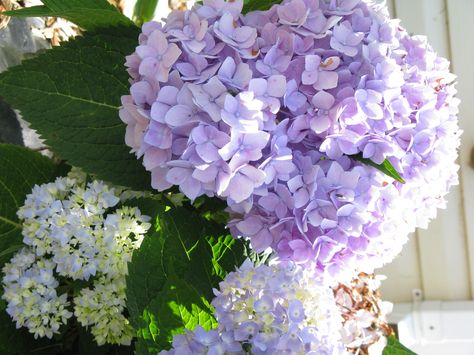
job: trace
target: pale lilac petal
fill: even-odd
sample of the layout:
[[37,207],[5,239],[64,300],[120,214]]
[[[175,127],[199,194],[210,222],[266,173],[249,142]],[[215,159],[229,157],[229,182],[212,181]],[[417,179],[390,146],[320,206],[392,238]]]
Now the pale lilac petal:
[[312,102],[315,107],[320,109],[329,110],[333,105],[335,101],[335,100],[334,96],[324,91],[320,91],[314,95],[312,99]]
[[259,218],[254,216],[251,216],[242,221],[238,222],[236,226],[239,230],[245,236],[252,236],[259,232],[262,228],[262,224]]
[[162,62],[165,67],[171,68],[171,67],[177,60],[181,54],[182,52],[176,44],[172,43],[170,44],[169,44],[168,48],[162,57]]
[[286,91],[286,80],[285,76],[281,75],[272,75],[274,76],[270,76],[267,80],[268,82],[267,91],[270,96],[277,97],[283,97]]
[[310,126],[313,131],[318,134],[324,132],[328,130],[331,124],[331,122],[328,116],[324,115],[322,116],[316,116],[312,118],[310,122]]
[[181,105],[172,106],[168,111],[165,116],[165,122],[171,126],[180,126],[191,121],[193,118],[193,114],[192,110],[189,106]]

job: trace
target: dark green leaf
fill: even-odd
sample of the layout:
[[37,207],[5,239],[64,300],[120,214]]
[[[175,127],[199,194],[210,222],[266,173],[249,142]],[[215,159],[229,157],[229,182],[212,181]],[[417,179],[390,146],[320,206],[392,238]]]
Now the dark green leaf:
[[196,199],[191,207],[197,209],[198,213],[205,218],[210,221],[223,225],[225,225],[229,219],[229,213],[225,210],[227,206],[226,202],[221,199],[216,197],[212,198],[206,196],[202,196]]
[[245,14],[252,11],[264,11],[270,9],[274,4],[278,4],[282,2],[282,0],[244,0],[244,4],[243,8],[242,13]]
[[78,334],[77,345],[75,344],[74,354],[81,355],[131,355],[135,352],[132,346],[122,346],[107,344],[100,346],[99,347],[90,332],[80,325],[77,330]]
[[183,332],[185,328],[192,329],[198,324],[208,329],[215,324],[209,304],[213,297],[212,291],[225,276],[244,260],[244,252],[243,243],[232,238],[224,228],[202,217],[197,213],[182,207],[176,208],[157,203],[155,231],[146,236],[141,248],[134,253],[132,261],[129,265],[129,274],[127,280],[127,304],[132,325],[137,329],[139,339],[136,345],[136,353],[141,354],[158,351],[169,346],[172,336],[179,332]]
[[3,13],[5,15],[15,17],[53,17],[54,15],[53,11],[51,11],[47,6],[41,5],[37,5],[39,6],[34,6],[17,9],[18,10],[7,11]]
[[125,56],[133,51],[137,43],[138,29],[130,27],[117,27],[98,31],[94,33],[87,32],[84,36],[48,51],[0,74],[0,94],[8,103],[21,112],[25,120],[29,121],[55,153],[72,165],[80,167],[86,172],[95,174],[101,179],[140,190],[150,189],[150,177],[140,163],[124,144],[125,128],[118,116],[121,96],[129,92],[128,75],[123,66]]
[[121,25],[125,25],[130,26],[134,24],[131,21],[105,0],[42,0],[44,6],[34,6],[12,11],[5,12],[5,14],[11,16],[34,17],[62,17],[76,24],[80,27],[87,30],[93,30],[97,28]]
[[377,164],[371,160],[369,159],[363,158],[362,153],[357,154],[348,156],[366,165],[372,166],[373,167],[379,170],[388,176],[402,183],[405,183],[404,179],[403,179],[393,166],[387,158],[382,164]]
[[138,25],[142,25],[145,22],[152,20],[158,3],[158,0],[137,0],[134,9],[133,19]]
[[388,338],[388,342],[383,352],[383,355],[418,355],[412,351],[399,342],[399,341],[395,336],[391,336],[389,337]]
[[26,328],[17,329],[8,314],[4,311],[2,306],[2,310],[0,313],[0,354],[5,355],[27,355],[31,354],[38,355],[54,355],[59,354],[62,344],[57,342],[54,338],[50,340],[46,338],[35,340],[32,334],[30,334]]
[[56,167],[51,160],[38,153],[16,145],[0,144],[0,266],[9,259],[21,244],[22,239],[20,222],[16,214],[18,209],[23,205],[26,195],[30,193],[35,184],[42,184],[53,180],[56,175]]

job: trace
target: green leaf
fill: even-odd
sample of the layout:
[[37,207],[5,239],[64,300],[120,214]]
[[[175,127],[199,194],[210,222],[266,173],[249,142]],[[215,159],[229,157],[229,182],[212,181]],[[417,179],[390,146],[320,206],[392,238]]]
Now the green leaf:
[[128,75],[123,66],[125,56],[134,50],[139,32],[137,28],[119,26],[94,32],[87,32],[85,35],[46,52],[0,74],[0,93],[11,106],[21,111],[23,118],[31,123],[32,128],[36,129],[55,153],[72,165],[80,167],[88,173],[96,174],[98,178],[139,190],[150,189],[150,176],[124,143],[125,126],[119,119],[118,112],[121,105],[120,97],[129,92]]
[[371,160],[369,159],[363,158],[362,153],[357,154],[348,156],[355,160],[367,165],[371,166],[379,170],[386,175],[404,184],[406,182],[405,181],[396,170],[388,159],[384,159],[386,160],[381,164],[377,164]]
[[158,0],[137,0],[134,9],[133,19],[138,25],[142,25],[145,22],[152,20],[158,3]]
[[197,325],[201,325],[204,329],[209,330],[217,327],[217,322],[212,314],[212,308],[207,300],[201,296],[199,292],[188,282],[173,275],[170,275],[159,294],[146,306],[144,318],[146,326],[142,328],[142,337],[138,340],[141,349],[148,349],[143,354],[156,353],[163,349],[168,348],[172,341],[174,335],[183,333],[183,329],[194,329]]
[[131,21],[105,0],[42,0],[44,6],[34,6],[6,12],[4,14],[10,16],[33,17],[61,17],[70,21],[76,24],[80,27],[86,30],[93,30],[102,27],[107,27],[119,25],[133,26],[133,22]]
[[116,345],[106,344],[99,346],[90,332],[90,328],[89,330],[81,326],[77,326],[77,341],[73,348],[74,352],[71,352],[71,355],[75,354],[76,355],[130,355],[134,353],[132,346],[120,346]]
[[0,265],[7,261],[22,243],[21,225],[16,214],[19,207],[23,206],[26,195],[30,193],[35,184],[42,184],[53,180],[56,175],[57,169],[51,160],[38,153],[16,145],[0,144]]
[[182,207],[173,208],[156,202],[156,223],[153,231],[145,239],[140,249],[134,253],[127,278],[127,306],[130,313],[130,321],[139,334],[136,349],[137,354],[148,354],[169,347],[173,334],[184,332],[185,328],[192,329],[199,324],[206,329],[216,326],[209,303],[213,298],[212,291],[225,276],[244,260],[244,250],[243,243],[232,238],[223,227],[205,219],[195,212]]
[[395,336],[389,336],[388,339],[387,345],[383,351],[383,355],[417,355],[417,354],[406,347],[402,344],[400,342]]
[[27,7],[15,10],[7,11],[3,12],[3,15],[15,17],[53,17],[53,11],[52,11],[46,6],[42,5],[39,5],[35,6]]
[[264,1],[256,0],[244,0],[244,4],[243,8],[242,13],[245,14],[252,11],[264,11],[270,9],[274,4],[278,4],[282,2],[282,0],[262,0]]

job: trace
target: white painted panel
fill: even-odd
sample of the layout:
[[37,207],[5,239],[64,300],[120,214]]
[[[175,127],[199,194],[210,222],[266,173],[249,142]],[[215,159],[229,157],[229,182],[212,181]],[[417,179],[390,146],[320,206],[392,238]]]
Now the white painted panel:
[[401,25],[408,30],[409,33],[419,35],[427,35],[432,46],[439,54],[445,57],[449,57],[449,47],[446,8],[444,0],[394,0],[395,10],[396,16],[401,19]]
[[391,263],[376,273],[387,275],[388,279],[382,282],[381,289],[382,299],[395,303],[412,302],[412,289],[421,289],[422,287],[419,269],[418,252],[417,240],[413,234],[405,246],[402,253]]
[[[474,146],[474,68],[473,64],[474,52],[474,43],[472,25],[474,17],[474,1],[470,0],[447,0],[450,29],[449,33],[450,37],[452,58],[452,64],[455,72],[458,76],[458,83],[457,88],[462,101],[460,109],[460,122],[464,132],[462,139],[460,162],[461,162],[461,173],[464,203],[465,223],[467,235],[467,250],[469,255],[470,267],[471,289],[474,284],[473,275],[474,277],[474,169],[470,167],[471,155],[471,150]],[[470,291],[474,294],[474,290]]]
[[[421,276],[419,283],[427,300],[443,300],[470,299],[471,295],[469,270],[467,257],[461,193],[461,188],[457,187],[452,190],[448,198],[448,209],[439,212],[436,220],[431,223],[428,230],[418,230],[416,239],[418,246],[419,271],[413,270],[413,273],[404,284],[399,283],[400,271],[392,266],[388,266],[386,273],[389,277],[385,287],[393,292],[398,292],[396,286],[402,287],[398,294],[388,294],[388,298],[392,297],[399,301],[400,294],[406,294],[406,287],[416,279],[417,271]],[[427,35],[430,43],[439,54],[446,57],[450,58],[449,26],[446,4],[444,0],[394,0],[396,16],[402,20],[401,25],[411,33],[419,35]],[[412,243],[405,248],[403,253],[414,254],[415,250],[407,250],[407,248],[416,248]],[[461,2],[456,0],[451,2]],[[473,5],[474,1],[470,1]]]

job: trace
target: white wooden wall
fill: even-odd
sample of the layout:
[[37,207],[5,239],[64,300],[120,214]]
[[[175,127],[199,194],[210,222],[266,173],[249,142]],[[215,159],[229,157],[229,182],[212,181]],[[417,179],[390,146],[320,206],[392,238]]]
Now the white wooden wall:
[[431,223],[428,230],[418,230],[407,245],[401,255],[391,264],[379,271],[388,276],[382,287],[383,298],[395,302],[412,302],[412,291],[417,288],[422,290],[424,298],[428,300],[464,300],[473,298],[474,291],[474,169],[470,166],[471,150],[474,146],[474,29],[474,0],[389,0],[388,4],[392,12],[392,16],[402,19],[401,24],[411,33],[427,35],[430,43],[439,54],[451,60],[452,69],[458,76],[457,88],[462,102],[460,110],[460,125],[464,131],[460,153],[460,185],[451,191],[448,198],[448,209],[438,212],[438,218]]

